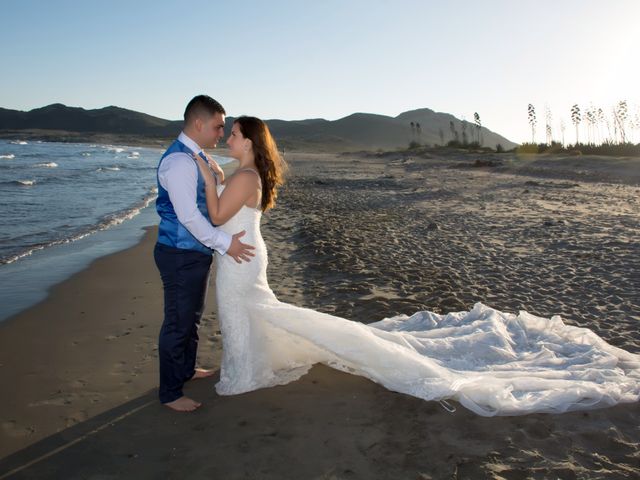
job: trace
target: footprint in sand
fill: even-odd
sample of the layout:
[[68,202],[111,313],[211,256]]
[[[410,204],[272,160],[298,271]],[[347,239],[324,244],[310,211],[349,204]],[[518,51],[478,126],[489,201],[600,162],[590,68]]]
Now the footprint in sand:
[[14,420],[10,420],[2,423],[2,428],[3,432],[9,436],[14,437],[24,437],[32,435],[37,432],[35,426],[30,426],[20,425]]
[[71,415],[61,417],[65,424],[67,428],[87,420],[88,416],[85,411],[78,411],[80,412],[75,412]]
[[110,373],[110,375],[121,375],[130,371],[130,369],[127,365],[127,361],[119,361],[114,364],[112,369]]
[[50,406],[67,406],[73,404],[71,403],[79,397],[75,394],[59,394],[48,399],[41,400],[29,403],[28,405],[29,407]]
[[122,337],[130,335],[132,331],[132,328],[128,328],[123,332],[121,332],[114,335],[109,335],[104,338],[108,341],[110,341],[115,340]]
[[71,386],[75,388],[79,388],[81,389],[86,387],[87,383],[87,381],[83,379],[76,379],[70,383],[70,387]]

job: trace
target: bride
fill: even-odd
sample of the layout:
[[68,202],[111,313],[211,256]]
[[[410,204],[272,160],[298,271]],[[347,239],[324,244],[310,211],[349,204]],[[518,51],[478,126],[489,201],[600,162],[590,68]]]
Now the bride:
[[[235,121],[227,143],[239,166],[226,182],[220,168],[210,159],[209,165],[198,156],[194,156],[205,179],[207,205],[211,222],[230,233],[246,230],[246,242],[255,245],[255,257],[251,262],[238,264],[231,257],[218,255],[216,285],[218,316],[223,337],[223,352],[220,380],[215,387],[220,395],[232,395],[290,382],[301,377],[316,363],[320,362],[340,370],[368,378],[391,390],[428,400],[453,399],[481,416],[514,415],[536,412],[560,412],[601,407],[638,400],[640,396],[640,357],[610,345],[588,329],[564,325],[560,317],[542,318],[521,311],[518,315],[500,312],[478,303],[471,311],[439,315],[424,311],[408,317],[402,315],[367,324],[349,320],[280,302],[270,289],[267,279],[267,249],[260,232],[261,213],[275,205],[278,187],[282,184],[285,165],[266,124],[255,117],[239,117]],[[211,167],[223,181],[217,186]]]

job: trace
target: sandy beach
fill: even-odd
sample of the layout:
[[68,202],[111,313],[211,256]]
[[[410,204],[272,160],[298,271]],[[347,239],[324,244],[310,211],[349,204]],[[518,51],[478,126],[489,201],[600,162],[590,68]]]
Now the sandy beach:
[[[133,248],[96,260],[90,267],[52,289],[48,299],[0,324],[0,381],[3,386],[0,415],[0,478],[378,479],[411,479],[640,478],[640,403],[584,412],[484,419],[459,406],[452,414],[438,404],[391,392],[367,380],[318,365],[297,383],[230,397],[219,397],[212,388],[216,378],[189,382],[185,392],[205,405],[194,414],[175,414],[157,402],[157,336],[162,320],[162,288],[151,254],[157,230],[150,226],[143,240]],[[440,313],[470,309],[477,301],[504,311],[526,310],[540,316],[560,315],[566,323],[592,329],[611,344],[640,354],[640,159],[621,158],[435,154],[286,154],[291,170],[275,209],[263,218],[263,233],[270,252],[269,279],[280,300],[367,323],[402,313],[430,310]],[[221,342],[212,287],[200,333],[199,364],[205,368],[220,368]]]

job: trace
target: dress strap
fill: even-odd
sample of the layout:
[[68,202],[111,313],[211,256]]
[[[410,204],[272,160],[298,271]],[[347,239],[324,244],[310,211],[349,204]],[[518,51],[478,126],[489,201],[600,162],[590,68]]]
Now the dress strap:
[[237,172],[245,171],[249,171],[252,172],[260,177],[260,175],[255,169],[251,168],[245,168],[241,169],[238,169]]
[[244,169],[239,169],[235,171],[237,172],[248,171],[252,172],[257,175],[260,181],[260,185],[262,185],[262,179],[259,173],[255,169],[251,168],[242,168]]
[[248,171],[252,172],[257,175],[260,183],[260,190],[259,199],[257,205],[253,208],[259,209],[261,203],[262,185],[262,179],[259,173],[255,169],[251,168],[242,168],[244,169],[239,169],[234,172],[234,174],[238,172],[244,171]]

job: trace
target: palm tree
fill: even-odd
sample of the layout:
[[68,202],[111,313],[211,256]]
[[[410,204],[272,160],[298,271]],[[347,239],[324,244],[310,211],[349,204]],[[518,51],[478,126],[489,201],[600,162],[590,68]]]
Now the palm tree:
[[598,142],[600,145],[605,142],[603,142],[603,134],[601,131],[601,125],[607,124],[606,123],[605,116],[604,112],[602,108],[598,108],[596,112],[597,130]]
[[581,121],[581,115],[579,106],[576,104],[574,104],[571,109],[571,117],[572,123],[574,123],[576,130],[576,147],[579,143],[579,125]]
[[477,140],[479,145],[482,146],[483,142],[482,135],[482,130],[481,132],[482,127],[481,120],[479,114],[476,112],[474,112],[474,120],[476,127],[477,136]]
[[637,138],[637,132],[640,128],[640,110],[636,105],[635,113],[631,121],[630,122],[631,129],[632,131],[630,135],[633,138]]
[[552,126],[552,115],[550,110],[548,106],[546,106],[545,109],[545,126],[546,140],[546,144],[550,146],[553,141],[552,130],[551,124]]
[[597,120],[596,113],[596,109],[592,104],[585,110],[584,119],[586,120],[587,128],[587,140],[588,144],[595,145],[596,143],[595,136],[596,124]]
[[528,121],[531,127],[532,131],[532,143],[535,144],[535,127],[537,122],[536,117],[534,105],[530,104],[528,106]]
[[614,111],[616,123],[620,133],[621,143],[626,143],[626,139],[625,124],[627,117],[627,102],[623,100],[618,103]]

